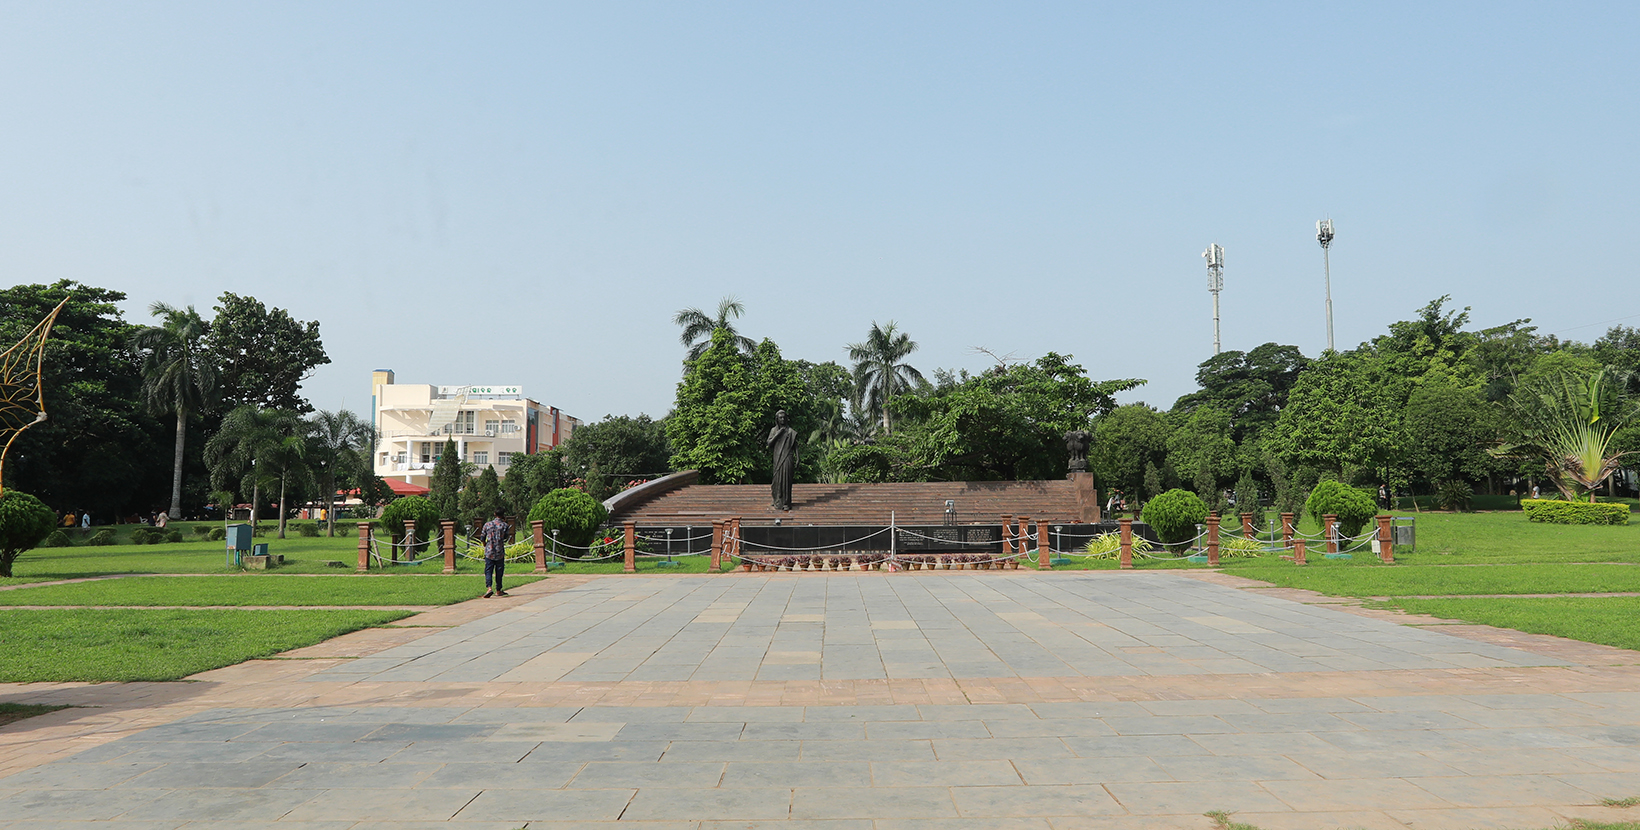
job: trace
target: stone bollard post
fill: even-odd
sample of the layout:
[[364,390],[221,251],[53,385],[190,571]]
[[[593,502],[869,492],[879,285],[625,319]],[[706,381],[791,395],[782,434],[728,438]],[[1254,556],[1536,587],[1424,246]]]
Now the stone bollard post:
[[1051,570],[1053,553],[1051,546],[1051,538],[1048,521],[1040,519],[1037,524],[1039,570]]
[[1324,549],[1327,554],[1338,553],[1338,547],[1335,532],[1337,525],[1337,516],[1334,514],[1323,514],[1323,526]]
[[359,539],[357,572],[365,572],[369,570],[369,550],[372,532],[370,522],[361,520],[357,526]]
[[1128,517],[1118,518],[1120,549],[1120,569],[1132,569],[1132,529],[1133,519]]
[[1255,538],[1256,534],[1252,519],[1254,514],[1250,512],[1244,512],[1240,514],[1243,537],[1250,539]]
[[1301,565],[1306,564],[1306,542],[1301,538],[1296,540],[1293,548],[1294,552],[1294,563]]
[[720,519],[712,521],[711,560],[711,571],[715,573],[720,571],[721,567],[724,542],[724,521]]
[[1206,529],[1208,564],[1216,567],[1219,563],[1220,547],[1219,540],[1220,518],[1216,513],[1210,513],[1206,520]]
[[1293,545],[1293,528],[1294,514],[1285,512],[1280,514],[1281,521],[1282,547],[1290,549]]
[[454,535],[455,521],[441,521],[441,548],[444,559],[443,574],[452,574],[456,573]]
[[1002,531],[1002,550],[1005,557],[1013,555],[1012,521],[1013,516],[1005,514],[1001,517]]
[[532,535],[532,541],[535,564],[534,574],[544,574],[548,572],[545,538],[544,520],[535,520],[530,523]]
[[1393,552],[1393,534],[1392,525],[1393,517],[1388,515],[1377,516],[1379,543],[1379,555],[1382,562],[1387,563],[1393,563],[1394,559]]
[[624,527],[624,573],[635,573],[635,522],[625,522]]

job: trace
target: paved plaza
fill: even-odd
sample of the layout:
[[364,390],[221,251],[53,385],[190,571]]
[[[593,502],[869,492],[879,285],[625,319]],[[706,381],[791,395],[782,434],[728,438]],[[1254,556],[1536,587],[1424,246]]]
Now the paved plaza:
[[463,603],[272,660],[219,670],[185,683],[5,688],[0,698],[100,705],[41,716],[0,731],[0,827],[171,828],[203,826],[322,828],[650,828],[654,830],[979,830],[983,828],[1211,828],[1210,810],[1262,828],[1550,828],[1572,817],[1634,820],[1638,811],[1600,806],[1601,800],[1640,796],[1640,675],[1633,652],[1349,609],[1229,580],[1154,573],[921,573],[554,578],[517,590],[514,600]]

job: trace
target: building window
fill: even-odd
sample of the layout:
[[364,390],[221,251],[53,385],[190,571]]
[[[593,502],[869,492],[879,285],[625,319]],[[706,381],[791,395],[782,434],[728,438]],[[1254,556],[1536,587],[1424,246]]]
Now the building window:
[[486,435],[494,436],[499,433],[500,421],[493,419],[486,419],[484,422],[484,431]]
[[454,427],[453,431],[457,434],[474,434],[475,420],[476,412],[468,410],[458,412],[454,423]]
[[472,463],[483,465],[489,463],[489,453],[486,451],[474,451],[472,454]]
[[501,434],[510,434],[518,432],[519,429],[517,421],[513,419],[502,419],[500,430]]
[[509,452],[503,451],[498,453],[498,464],[502,466],[510,465],[515,454],[514,452]]
[[433,459],[433,446],[432,442],[420,442],[420,457],[421,463],[430,463]]

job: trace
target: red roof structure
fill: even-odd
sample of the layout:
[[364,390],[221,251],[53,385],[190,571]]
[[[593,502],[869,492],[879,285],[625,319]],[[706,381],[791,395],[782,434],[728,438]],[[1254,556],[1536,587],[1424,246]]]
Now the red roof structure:
[[430,488],[390,478],[384,480],[394,494],[399,496],[416,495],[425,495],[430,492]]

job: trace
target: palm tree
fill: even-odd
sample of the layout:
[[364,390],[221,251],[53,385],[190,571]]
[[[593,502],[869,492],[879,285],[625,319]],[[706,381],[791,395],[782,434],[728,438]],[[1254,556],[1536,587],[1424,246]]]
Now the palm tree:
[[891,420],[887,405],[890,400],[916,383],[925,382],[921,372],[902,361],[918,347],[905,333],[896,331],[896,324],[891,321],[881,328],[874,322],[867,339],[863,342],[848,345],[850,359],[855,362],[853,373],[856,390],[855,406],[880,417],[885,435],[891,434]]
[[318,410],[309,416],[309,446],[307,455],[321,480],[320,485],[324,488],[328,536],[335,536],[335,495],[338,478],[348,478],[362,469],[368,469],[375,444],[373,427],[346,409],[333,412]]
[[216,370],[204,353],[203,340],[209,327],[192,306],[180,309],[156,301],[150,307],[151,314],[162,319],[160,325],[141,329],[132,336],[132,346],[143,355],[141,369],[145,401],[150,411],[157,415],[175,413],[176,419],[172,494],[168,516],[173,519],[181,518],[182,474],[187,420],[189,415],[200,410],[215,390]]
[[280,532],[283,539],[285,490],[291,473],[299,470],[301,457],[305,456],[304,423],[297,413],[287,410],[241,406],[230,412],[217,433],[206,443],[205,461],[212,471],[213,485],[218,489],[227,489],[236,482],[241,492],[250,489],[253,528],[259,523],[259,499],[261,486],[278,481],[280,485]]
[[1626,377],[1609,378],[1605,368],[1588,375],[1566,373],[1525,386],[1510,395],[1505,404],[1518,423],[1521,439],[1518,444],[1502,448],[1497,454],[1531,454],[1543,460],[1550,479],[1568,500],[1574,500],[1582,489],[1591,502],[1596,501],[1595,490],[1618,469],[1625,452],[1614,452],[1610,443],[1617,432],[1640,413],[1624,393]]
[[689,348],[686,360],[696,360],[711,344],[712,334],[719,329],[724,329],[735,338],[741,350],[750,355],[757,345],[752,339],[739,335],[730,321],[731,317],[738,319],[745,309],[736,298],[729,296],[719,301],[716,318],[708,316],[698,308],[686,308],[677,312],[673,322],[682,328],[680,342]]

